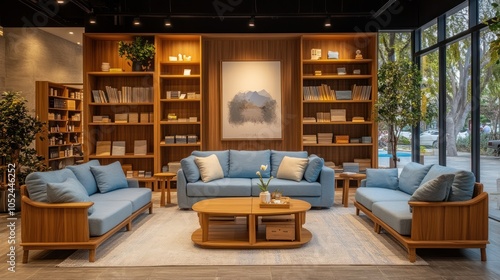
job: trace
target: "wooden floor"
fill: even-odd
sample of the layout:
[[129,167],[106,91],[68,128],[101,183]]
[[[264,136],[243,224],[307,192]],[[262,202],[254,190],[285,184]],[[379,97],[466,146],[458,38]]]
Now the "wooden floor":
[[[56,266],[74,251],[35,251],[30,254],[38,260],[25,264],[21,263],[22,249],[17,245],[16,256],[16,273],[8,272],[6,261],[6,253],[8,249],[8,239],[10,232],[6,225],[8,217],[4,214],[0,214],[0,279],[218,279],[353,279],[402,279],[406,280],[421,279],[462,279],[467,280],[482,279],[500,279],[500,222],[490,220],[490,244],[487,248],[488,262],[481,262],[478,249],[456,249],[441,250],[433,249],[417,250],[417,254],[431,265],[425,266],[292,266],[208,266],[136,267],[121,268],[117,267],[103,268],[57,268]],[[336,190],[335,203],[341,204],[341,190]],[[15,231],[17,242],[20,242],[20,228],[18,225]],[[159,193],[154,193],[154,202],[159,204]],[[356,189],[351,189],[350,196],[352,197]],[[350,201],[349,207],[354,211],[354,207]]]

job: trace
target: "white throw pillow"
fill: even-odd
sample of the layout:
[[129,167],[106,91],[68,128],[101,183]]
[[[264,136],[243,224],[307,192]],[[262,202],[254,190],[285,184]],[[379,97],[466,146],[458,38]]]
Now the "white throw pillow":
[[303,175],[308,163],[308,158],[299,158],[284,156],[278,169],[277,174],[277,178],[282,179],[287,179],[297,181],[302,181]]
[[194,160],[200,171],[201,178],[203,182],[208,182],[213,180],[218,179],[224,178],[224,174],[222,168],[216,155],[212,153],[212,155],[205,157],[195,157],[195,159]]

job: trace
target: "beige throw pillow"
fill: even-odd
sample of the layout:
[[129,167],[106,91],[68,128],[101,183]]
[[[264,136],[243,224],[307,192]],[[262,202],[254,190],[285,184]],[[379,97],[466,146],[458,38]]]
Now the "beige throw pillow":
[[212,153],[212,155],[205,157],[195,157],[195,159],[194,160],[200,171],[201,178],[203,182],[209,182],[213,180],[218,179],[224,178],[224,174],[222,168],[218,159],[216,155]]
[[309,160],[306,158],[299,158],[284,156],[278,169],[277,174],[277,178],[281,179],[285,179],[297,181],[301,181]]

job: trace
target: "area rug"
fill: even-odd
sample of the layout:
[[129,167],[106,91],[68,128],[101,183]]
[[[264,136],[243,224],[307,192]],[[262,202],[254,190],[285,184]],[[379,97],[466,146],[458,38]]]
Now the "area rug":
[[132,231],[120,231],[100,246],[97,250],[95,263],[88,262],[88,250],[77,250],[57,266],[62,267],[110,267],[133,266],[166,266],[189,265],[427,265],[428,263],[418,257],[416,263],[410,263],[406,256],[406,251],[389,236],[385,234],[376,234],[373,230],[373,224],[362,215],[356,217],[354,207],[345,208],[340,206],[336,206],[329,209],[311,210],[307,212],[305,228],[312,232],[313,236],[312,240],[301,248],[289,249],[254,249],[250,250],[230,249],[205,249],[195,246],[191,240],[191,234],[199,227],[197,214],[193,211],[181,210],[175,207],[155,207],[152,215],[142,214],[134,221]]

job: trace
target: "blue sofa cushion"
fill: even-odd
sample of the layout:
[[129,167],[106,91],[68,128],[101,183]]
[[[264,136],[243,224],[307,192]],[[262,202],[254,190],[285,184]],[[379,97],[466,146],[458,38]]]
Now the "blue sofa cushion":
[[398,188],[402,191],[408,194],[412,195],[414,192],[420,185],[424,177],[425,177],[429,170],[433,165],[423,165],[415,162],[411,162],[406,164],[402,171],[400,175]]
[[368,209],[372,211],[372,207],[374,203],[384,201],[405,201],[408,209],[408,205],[407,203],[410,197],[410,195],[401,191],[397,190],[393,190],[384,188],[375,188],[359,187],[356,191],[355,196],[355,200],[363,205]]
[[217,151],[200,151],[196,150],[191,153],[191,155],[198,157],[206,157],[211,155],[214,154],[216,155],[222,168],[224,173],[224,177],[228,177],[229,175],[229,150]]
[[398,175],[398,168],[384,169],[380,169],[366,168],[366,187],[383,188],[397,190],[399,182]]
[[96,180],[98,188],[101,193],[109,192],[114,190],[129,187],[125,176],[123,170],[119,161],[116,161],[110,164],[101,166],[90,166],[90,169]]
[[475,178],[474,174],[472,172],[439,165],[434,165],[429,171],[422,181],[422,184],[437,177],[442,174],[450,173],[455,174],[455,176],[448,199],[448,201],[463,201],[470,200],[472,197],[474,188]]
[[181,167],[188,182],[195,182],[199,180],[200,178],[200,173],[199,169],[194,160],[195,156],[191,155],[185,158],[184,158],[180,161]]
[[409,236],[411,234],[412,218],[412,214],[409,209],[407,201],[384,201],[374,203],[372,209],[373,214],[379,218],[383,221],[389,226],[400,234]]
[[90,166],[100,166],[100,162],[97,160],[91,160],[83,164],[68,166],[66,168],[70,169],[75,175],[78,180],[80,181],[87,191],[88,195],[91,195],[98,192],[97,184],[95,179],[91,171],[90,170]]
[[90,200],[95,202],[100,201],[129,201],[132,205],[132,211],[135,212],[152,201],[152,193],[151,189],[147,188],[124,188],[122,189],[118,189],[111,192],[103,193],[97,193],[91,196],[90,195]]
[[[284,196],[291,197],[320,197],[322,194],[322,190],[320,182],[314,182],[310,183],[305,180],[297,181],[299,182],[285,179],[272,179],[269,185],[269,191],[272,192],[276,190],[282,191]],[[253,178],[251,183],[252,185],[252,196],[259,196],[260,192],[260,189],[257,184],[260,180],[257,178]]]
[[68,169],[64,168],[64,169],[52,171],[40,172],[35,172],[31,173],[26,177],[25,182],[30,199],[34,201],[41,202],[49,202],[47,196],[47,183],[61,183],[65,181],[69,178],[77,179],[74,173]]
[[[60,183],[47,183],[47,196],[48,202],[53,203],[81,202],[89,202],[90,200],[89,196],[84,186],[76,179],[69,177],[64,182]],[[90,215],[94,210],[93,206],[88,208],[88,214]]]
[[259,176],[255,173],[260,170],[262,177],[266,178],[270,177],[270,170],[268,167],[265,171],[260,169],[261,165],[270,165],[270,150],[251,151],[229,150],[229,160],[230,164],[229,169],[229,178],[256,178]]
[[233,197],[237,196],[248,197],[251,195],[251,179],[243,178],[224,178],[205,183],[200,181],[193,183],[187,183],[186,190],[187,188],[187,196],[192,197]]
[[307,158],[308,156],[307,151],[283,151],[271,150],[271,160],[270,158],[271,164],[271,174],[273,177],[277,177],[277,172],[284,156],[294,157],[299,158]]
[[304,175],[304,179],[309,182],[315,182],[317,181],[322,169],[324,165],[324,159],[319,157],[315,155],[311,155],[308,159],[309,160]]
[[89,222],[89,226],[90,236],[100,236],[104,234],[129,217],[133,213],[132,208],[132,202],[123,200],[121,201],[112,201],[108,200],[106,201],[94,201],[94,207],[95,211],[88,217]]
[[453,174],[442,174],[436,178],[428,181],[424,183],[418,187],[410,198],[411,201],[424,201],[433,202],[446,201],[449,195],[451,188],[455,175]]

